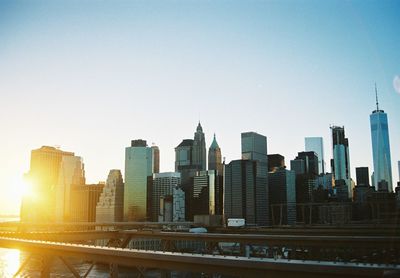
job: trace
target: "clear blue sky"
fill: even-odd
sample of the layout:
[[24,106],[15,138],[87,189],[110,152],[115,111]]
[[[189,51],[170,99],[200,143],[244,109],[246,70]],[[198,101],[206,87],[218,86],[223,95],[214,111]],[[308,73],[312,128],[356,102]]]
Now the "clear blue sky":
[[129,145],[131,139],[142,138],[159,145],[161,152],[161,171],[174,170],[174,148],[184,138],[191,138],[200,119],[206,134],[207,146],[211,143],[214,131],[227,161],[240,158],[240,132],[255,131],[267,136],[269,153],[280,153],[285,156],[287,165],[304,146],[304,136],[324,136],[326,159],[332,156],[329,124],[343,125],[349,139],[352,175],[355,180],[354,167],[372,166],[369,115],[374,108],[374,81],[379,85],[381,107],[388,112],[394,180],[398,181],[397,162],[400,158],[400,95],[395,92],[392,83],[394,76],[400,74],[400,1],[0,1],[0,181],[0,212],[18,212],[19,203],[7,197],[10,185],[29,168],[30,150],[45,145],[60,145],[63,150],[73,151],[84,158],[88,183],[105,180],[110,168],[124,169],[124,148]]

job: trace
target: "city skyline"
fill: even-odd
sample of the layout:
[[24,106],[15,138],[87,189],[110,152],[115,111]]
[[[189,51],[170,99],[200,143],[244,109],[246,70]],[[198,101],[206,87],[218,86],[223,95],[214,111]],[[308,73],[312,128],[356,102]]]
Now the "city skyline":
[[374,83],[378,84],[380,105],[388,115],[389,123],[394,187],[398,180],[397,163],[400,159],[399,96],[394,87],[394,77],[400,73],[398,47],[400,39],[397,34],[400,24],[397,12],[400,8],[399,2],[298,2],[253,2],[252,6],[244,2],[196,3],[153,2],[146,5],[140,2],[124,3],[100,3],[94,8],[89,2],[56,4],[48,1],[21,4],[6,0],[0,4],[0,36],[5,40],[0,49],[0,92],[0,125],[5,135],[0,138],[0,181],[0,213],[19,212],[17,187],[24,173],[28,173],[30,151],[45,145],[57,145],[83,158],[88,183],[104,182],[110,169],[124,169],[124,149],[132,139],[139,138],[156,143],[160,150],[160,172],[174,171],[174,149],[184,138],[192,138],[198,120],[202,122],[207,150],[215,132],[227,163],[240,157],[240,132],[253,131],[267,136],[269,153],[281,153],[288,162],[304,149],[304,137],[323,137],[325,162],[332,157],[329,125],[344,126],[350,142],[351,177],[355,180],[355,167],[368,166],[373,171],[369,116],[375,106]]

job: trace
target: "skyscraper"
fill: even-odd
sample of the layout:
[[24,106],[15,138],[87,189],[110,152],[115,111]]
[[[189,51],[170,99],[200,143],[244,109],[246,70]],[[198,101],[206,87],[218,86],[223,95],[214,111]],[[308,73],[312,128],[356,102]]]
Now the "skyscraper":
[[125,174],[124,197],[124,221],[143,221],[148,219],[149,213],[147,203],[147,190],[148,184],[152,179],[152,173],[153,165],[152,161],[153,155],[152,148],[148,147],[146,141],[138,139],[140,140],[132,140],[131,147],[126,147],[125,152]]
[[180,173],[178,172],[164,172],[162,173],[157,173],[153,174],[153,183],[151,193],[152,197],[151,208],[151,220],[156,222],[159,221],[166,221],[164,215],[165,217],[164,210],[160,206],[160,200],[167,201],[165,200],[171,199],[171,207],[173,202],[173,195],[174,189],[180,187],[181,182]]
[[57,222],[70,221],[71,201],[71,192],[73,187],[83,185],[85,184],[85,177],[84,166],[81,157],[68,155],[61,158],[60,166],[58,178],[58,182],[55,189],[56,193],[55,200],[56,206],[55,210]]
[[241,134],[241,137],[242,159],[247,160],[254,160],[262,162],[266,162],[267,160],[267,144],[266,137],[255,132],[245,132]]
[[352,196],[351,184],[350,169],[349,147],[348,138],[345,137],[344,127],[335,126],[331,126],[332,133],[333,153],[333,159],[331,162],[332,172],[334,176],[336,193],[339,200],[345,200]]
[[306,152],[299,152],[297,156],[294,160],[291,160],[291,170],[295,172],[296,178],[296,203],[308,203],[313,201],[313,190],[315,189],[317,180],[316,179],[318,175],[318,159],[316,153],[312,151]]
[[160,169],[160,152],[159,147],[153,144],[151,148],[152,148],[152,152],[153,166],[153,173],[159,173]]
[[121,171],[114,169],[109,172],[106,183],[100,196],[96,208],[96,222],[119,222],[123,221],[123,207],[124,189],[124,185],[121,173]]
[[356,170],[356,178],[357,186],[365,186],[369,187],[370,185],[369,178],[369,171],[368,167],[357,167]]
[[205,136],[201,125],[199,121],[196,131],[194,135],[193,145],[192,152],[192,164],[198,166],[199,170],[206,170],[207,157],[206,156],[206,149]]
[[175,171],[178,172],[188,168],[192,168],[192,158],[193,140],[191,139],[184,139],[175,149]]
[[390,152],[390,148],[389,135],[387,114],[382,110],[379,109],[379,106],[376,88],[375,86],[376,98],[376,110],[374,110],[370,116],[370,117],[372,148],[373,155],[374,175],[373,185],[377,190],[382,191],[393,191],[392,178],[391,157]]
[[46,146],[42,146],[42,147],[31,152],[30,170],[27,175],[32,187],[32,191],[36,197],[27,196],[23,198],[21,206],[21,221],[26,222],[47,222],[55,221],[56,215],[56,203],[57,185],[59,181],[59,175],[61,162],[64,156],[74,156],[74,152],[66,152],[54,147]]
[[223,173],[223,168],[222,161],[221,150],[216,140],[216,138],[215,133],[213,139],[211,146],[210,144],[210,146],[208,154],[208,166],[209,170],[215,170],[219,173],[216,174],[222,175]]
[[316,153],[318,157],[318,168],[319,174],[323,174],[325,171],[324,151],[323,148],[323,138],[321,137],[306,137],[305,140],[305,151],[312,151]]
[[265,136],[252,132],[241,133],[242,143],[242,159],[232,161],[225,166],[224,187],[224,212],[225,218],[245,218],[247,224],[265,225],[269,225],[269,211],[268,188],[268,176],[267,144]]
[[217,175],[217,171],[213,170],[209,170],[207,171],[201,171],[197,172],[194,178],[194,182],[192,196],[192,203],[193,205],[191,211],[191,215],[222,215],[223,207],[223,199],[222,182],[223,180],[221,175]]
[[275,167],[272,172],[268,172],[269,196],[269,200],[271,207],[272,225],[276,224],[283,225],[294,225],[296,221],[296,174],[294,171],[288,170],[282,167],[281,168]]

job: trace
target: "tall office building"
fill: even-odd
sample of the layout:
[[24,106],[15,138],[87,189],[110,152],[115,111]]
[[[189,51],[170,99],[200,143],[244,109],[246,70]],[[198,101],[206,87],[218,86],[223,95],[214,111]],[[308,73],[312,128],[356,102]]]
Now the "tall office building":
[[346,200],[352,196],[351,184],[350,169],[349,145],[348,140],[345,135],[344,127],[335,126],[331,126],[332,133],[333,153],[333,158],[331,162],[332,172],[334,176],[336,193],[339,200]]
[[[300,174],[305,174],[313,176],[313,177],[318,175],[319,171],[318,164],[318,158],[316,153],[312,151],[309,151],[305,152],[299,152],[295,160],[292,160],[291,163],[292,165],[294,163],[293,167],[290,169],[295,171],[297,175]],[[299,164],[296,164],[298,160]]]
[[[160,206],[164,201],[166,205],[170,199],[170,204],[172,208],[173,198],[174,189],[180,187],[181,181],[181,176],[179,172],[164,172],[162,173],[153,173],[153,183],[151,191],[151,220],[156,222],[161,221],[168,221],[165,219],[171,219],[174,217],[166,217],[167,211],[169,213],[168,204],[166,210]],[[171,213],[174,214],[174,212]]]
[[313,191],[317,186],[317,178],[319,170],[318,167],[318,158],[315,152],[311,151],[306,152],[299,152],[297,156],[294,160],[291,160],[291,170],[295,172],[296,176],[296,203],[306,203],[313,202]]
[[263,226],[269,224],[269,211],[267,181],[266,171],[257,171],[261,168],[257,166],[257,161],[251,160],[234,160],[225,166],[224,187],[224,213],[225,219],[232,218],[245,218],[246,224]]
[[365,186],[369,187],[370,185],[369,178],[370,178],[369,174],[369,170],[368,167],[356,167],[356,180],[357,186]]
[[177,172],[188,168],[192,168],[192,158],[193,140],[191,139],[184,139],[175,149],[175,171]]
[[[355,187],[353,191],[354,195],[353,196],[353,200],[358,204],[367,202],[367,198],[371,195],[370,180],[369,170],[368,167],[356,167],[356,181],[357,185]],[[363,214],[367,214],[364,208],[356,207],[356,210],[357,218],[361,219],[367,215],[363,215]]]
[[268,177],[267,144],[265,136],[252,132],[241,133],[242,143],[242,159],[232,161],[225,166],[224,187],[224,212],[225,218],[245,218],[247,224],[264,225],[269,225],[269,211],[268,188]]
[[387,114],[382,110],[379,109],[379,106],[376,88],[375,86],[376,98],[376,110],[374,110],[370,116],[371,133],[372,147],[373,156],[374,174],[373,186],[375,186],[376,190],[383,191],[388,191],[393,192],[392,175],[391,159],[390,148],[389,135]]
[[153,144],[151,148],[152,150],[153,169],[153,173],[159,173],[160,169],[160,152],[159,147]]
[[321,137],[306,137],[305,140],[305,151],[312,151],[316,153],[318,157],[318,168],[319,174],[323,174],[325,171],[324,151],[323,146],[323,138]]
[[192,152],[192,164],[198,166],[199,171],[200,170],[206,170],[206,165],[207,161],[206,150],[205,136],[201,125],[199,121],[196,131],[194,135],[193,145]]
[[267,162],[267,142],[266,137],[255,132],[245,132],[241,134],[241,137],[242,159],[247,160],[253,160],[263,162]]
[[211,170],[207,171],[201,171],[197,172],[194,178],[194,182],[192,196],[192,208],[190,213],[194,216],[195,215],[222,215],[223,211],[223,195],[222,184],[223,180],[221,175],[218,175],[217,170]]
[[149,215],[149,211],[147,199],[148,198],[147,193],[148,184],[152,179],[152,174],[153,164],[152,160],[153,156],[152,148],[148,147],[146,141],[138,139],[140,140],[132,140],[131,147],[126,147],[125,152],[125,173],[124,196],[124,221],[141,221],[148,220]]
[[59,222],[70,221],[71,201],[71,191],[74,186],[79,186],[85,184],[85,177],[84,166],[81,157],[67,155],[69,156],[63,156],[61,160],[58,179],[58,182],[55,189],[56,193],[55,199],[56,207],[55,214],[56,212],[56,221]]
[[221,150],[216,140],[216,138],[215,133],[213,139],[213,140],[210,146],[208,154],[208,169],[211,170],[216,170],[220,176],[221,175],[223,174],[223,168],[222,159]]
[[53,147],[44,146],[31,152],[30,170],[26,176],[29,180],[31,185],[31,190],[36,198],[32,198],[28,196],[23,197],[21,208],[21,221],[26,222],[51,222],[56,220],[56,191],[59,178],[59,174],[61,162],[64,156],[74,156],[74,152],[66,152]]
[[124,185],[122,175],[120,170],[114,169],[109,172],[106,183],[100,196],[96,208],[96,222],[119,222],[123,221],[123,207],[124,189]]
[[294,225],[296,221],[296,174],[294,171],[288,170],[282,167],[281,168],[275,167],[272,172],[268,173],[269,196],[269,200],[271,207],[271,217],[272,225]]

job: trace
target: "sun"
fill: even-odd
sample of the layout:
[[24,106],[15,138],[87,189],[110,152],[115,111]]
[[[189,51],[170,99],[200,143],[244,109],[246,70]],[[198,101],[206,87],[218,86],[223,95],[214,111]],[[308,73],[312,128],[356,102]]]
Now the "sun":
[[9,189],[9,197],[13,200],[18,201],[22,200],[23,197],[33,197],[32,185],[31,184],[28,180],[22,176],[18,176],[14,178],[11,188],[10,186]]

